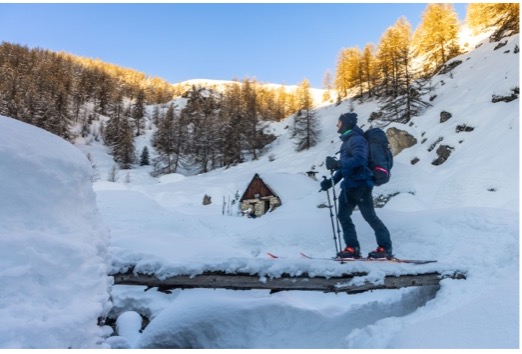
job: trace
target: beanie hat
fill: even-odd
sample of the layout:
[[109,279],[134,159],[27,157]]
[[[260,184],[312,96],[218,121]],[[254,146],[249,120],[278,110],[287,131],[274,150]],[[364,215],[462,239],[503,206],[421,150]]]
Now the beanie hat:
[[341,126],[338,131],[339,134],[342,134],[347,131],[353,129],[353,128],[357,123],[357,114],[355,113],[350,112],[342,114],[339,118],[340,123],[341,121]]

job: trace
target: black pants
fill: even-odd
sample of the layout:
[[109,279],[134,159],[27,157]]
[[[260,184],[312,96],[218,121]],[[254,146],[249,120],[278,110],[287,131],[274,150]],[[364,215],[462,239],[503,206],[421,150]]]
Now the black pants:
[[338,218],[342,228],[344,240],[347,246],[360,249],[360,247],[355,228],[351,218],[352,213],[357,205],[364,219],[365,219],[374,231],[377,243],[377,245],[391,251],[392,247],[389,231],[380,219],[376,215],[373,204],[372,189],[364,187],[345,190],[341,190],[339,198],[339,203]]

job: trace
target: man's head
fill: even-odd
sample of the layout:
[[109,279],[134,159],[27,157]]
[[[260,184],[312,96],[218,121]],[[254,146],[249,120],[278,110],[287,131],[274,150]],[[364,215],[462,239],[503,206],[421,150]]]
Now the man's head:
[[353,129],[353,128],[357,123],[357,114],[355,113],[349,112],[343,114],[339,117],[337,125],[339,134],[342,134],[349,130]]

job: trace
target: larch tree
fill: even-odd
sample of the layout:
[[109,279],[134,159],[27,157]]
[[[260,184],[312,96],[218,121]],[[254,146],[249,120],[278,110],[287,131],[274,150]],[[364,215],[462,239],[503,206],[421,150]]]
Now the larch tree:
[[298,95],[297,95],[300,107],[299,111],[294,118],[294,122],[292,134],[293,138],[296,140],[296,151],[301,151],[307,149],[309,149],[318,143],[320,131],[318,118],[313,108],[313,100],[310,91],[310,86],[309,82],[306,78],[298,87]]
[[323,80],[323,87],[325,91],[323,94],[323,101],[325,101],[325,102],[331,99],[331,91],[333,87],[332,84],[332,75],[330,71],[331,70],[327,70],[324,75]]
[[242,84],[241,97],[244,125],[242,131],[246,140],[247,145],[251,155],[255,161],[258,157],[258,153],[260,133],[260,121],[257,108],[257,94],[256,90],[257,82],[254,80],[244,79]]
[[175,106],[170,104],[164,116],[160,117],[157,129],[153,134],[152,143],[158,155],[153,159],[154,175],[176,173],[178,168],[182,165],[183,148],[188,140],[186,129],[186,125],[182,122],[181,117],[175,113]]
[[119,164],[120,168],[125,169],[131,169],[136,161],[136,156],[134,140],[134,133],[129,118],[125,117],[125,118],[120,120],[120,124],[121,124],[119,132],[118,143],[113,148],[113,152],[114,160]]
[[235,165],[244,161],[243,151],[244,147],[241,130],[240,129],[243,116],[241,109],[241,86],[239,82],[235,82],[226,88],[221,104],[221,108],[219,112],[220,118],[222,125],[221,137],[224,141],[219,145],[221,149],[222,163],[223,166],[227,167]]
[[381,73],[381,79],[380,86],[381,96],[390,97],[397,97],[400,93],[399,83],[404,72],[404,66],[408,63],[410,54],[411,29],[409,24],[406,19],[403,17],[386,30],[379,41],[377,57],[379,69]]
[[104,142],[109,148],[115,162],[117,162],[120,168],[127,169],[132,167],[136,159],[133,130],[129,120],[131,119],[124,113],[125,109],[121,102],[112,106],[111,108],[110,118],[104,130]]
[[420,75],[415,73],[412,67],[412,52],[411,45],[412,37],[411,26],[405,17],[401,17],[395,24],[386,31],[381,41],[381,59],[387,62],[385,65],[388,69],[388,94],[385,96],[384,103],[381,107],[382,119],[388,121],[394,121],[403,123],[407,123],[414,116],[420,114],[423,108],[430,106],[421,97],[426,93],[425,86],[425,81],[420,78]]
[[187,122],[190,128],[189,151],[193,166],[198,168],[198,172],[204,173],[216,167],[218,148],[217,143],[219,136],[219,122],[217,118],[218,104],[213,95],[211,90],[206,90],[202,88],[193,88],[186,105],[181,114],[187,117]]
[[349,69],[350,62],[349,59],[349,49],[342,49],[339,54],[337,60],[335,82],[335,87],[337,91],[339,99],[346,98],[348,94],[350,88],[349,75],[350,70]]
[[491,37],[492,41],[497,41],[504,36],[519,33],[519,16],[520,12],[519,3],[470,3],[467,8],[466,18],[465,22],[472,30],[476,34],[483,30],[490,28],[495,27],[495,31]]
[[372,98],[374,88],[377,84],[377,81],[379,76],[377,68],[375,55],[374,53],[375,49],[372,43],[366,44],[362,54],[361,62],[362,68],[363,77],[365,84],[366,91],[368,92],[368,97]]
[[362,55],[361,51],[356,46],[351,48],[343,49],[340,54],[338,59],[335,83],[339,96],[342,98],[346,97],[350,89],[359,89],[359,95],[361,95],[362,97],[364,80],[363,74]]
[[459,47],[457,42],[460,25],[456,12],[452,4],[441,4],[433,3],[428,4],[422,16],[422,21],[414,33],[413,41],[419,55],[425,55],[432,65],[435,70],[443,66],[445,62],[455,56],[459,53]]
[[277,121],[280,121],[284,119],[287,115],[290,110],[289,105],[288,98],[288,94],[285,89],[285,88],[282,84],[275,92],[276,101],[278,102],[274,113]]
[[142,135],[142,131],[145,127],[145,93],[143,89],[139,89],[136,99],[132,107],[132,111],[131,115],[133,120],[134,126],[136,132],[136,136]]
[[105,144],[110,149],[118,143],[118,138],[120,126],[120,120],[123,119],[123,104],[120,102],[119,104],[115,104],[112,108],[112,111],[106,125],[103,129],[103,140]]

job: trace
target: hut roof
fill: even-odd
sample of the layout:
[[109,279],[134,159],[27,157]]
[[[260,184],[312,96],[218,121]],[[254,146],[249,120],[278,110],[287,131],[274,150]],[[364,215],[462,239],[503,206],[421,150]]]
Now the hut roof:
[[[312,193],[317,194],[318,187],[318,182],[313,180],[305,174],[291,173],[256,173],[252,179],[245,184],[243,195],[240,200],[249,199],[244,197],[251,197],[247,193],[249,187],[257,176],[263,183],[271,194],[280,198],[282,202],[296,199],[298,200],[304,198]],[[260,196],[267,196],[260,193]]]
[[262,197],[273,196],[278,197],[277,195],[264,180],[260,177],[258,173],[256,173],[248,185],[240,200],[241,201],[251,199],[255,199],[257,196]]

